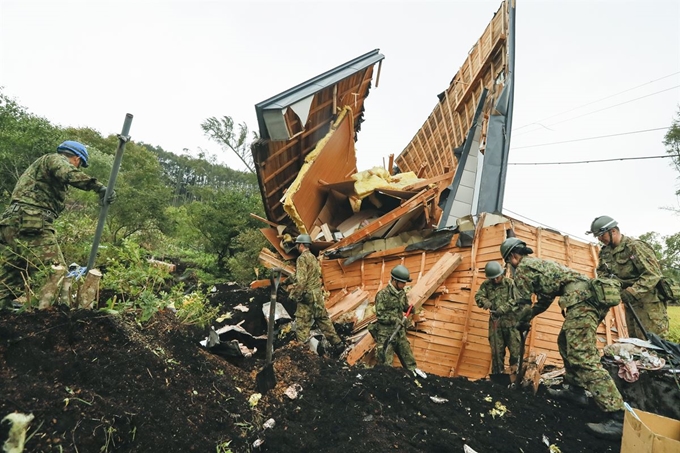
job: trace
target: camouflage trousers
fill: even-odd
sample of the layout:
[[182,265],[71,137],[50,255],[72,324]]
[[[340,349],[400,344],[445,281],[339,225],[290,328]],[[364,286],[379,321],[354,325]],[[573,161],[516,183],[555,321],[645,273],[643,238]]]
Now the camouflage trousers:
[[[25,293],[25,288],[31,285],[31,278],[40,270],[49,269],[52,264],[57,264],[65,266],[65,261],[57,240],[54,229],[49,226],[38,231],[31,231],[29,235],[21,229],[19,225],[10,224],[8,225],[0,225],[0,308],[11,306],[11,301]],[[6,218],[4,223],[9,223]]]
[[296,322],[296,337],[298,341],[304,343],[309,339],[311,327],[316,323],[317,328],[322,332],[331,345],[336,345],[342,342],[339,336],[338,336],[325,308],[322,295],[320,290],[316,290],[305,293],[302,300],[298,302],[295,314]]
[[[644,297],[641,301],[631,304],[639,318],[645,330],[658,335],[663,338],[667,336],[669,329],[669,319],[665,304],[657,299],[653,294]],[[628,328],[629,337],[646,338],[630,310],[625,306],[626,323]]]
[[397,327],[393,325],[384,325],[377,323],[373,323],[369,331],[376,341],[376,353],[377,363],[383,365],[392,366],[395,352],[403,367],[411,371],[416,369],[416,361],[406,335],[405,328],[401,328],[392,342],[385,348],[383,348],[385,341],[387,341]]
[[581,302],[566,309],[565,320],[558,337],[558,347],[565,366],[566,373],[565,382],[585,389],[592,393],[594,399],[599,408],[606,412],[612,412],[624,409],[622,397],[610,375],[603,367],[600,361],[600,355],[596,346],[596,330],[606,313],[606,309],[598,309],[586,303]]
[[503,373],[504,369],[505,357],[507,348],[509,352],[511,366],[518,364],[519,359],[520,341],[521,341],[519,332],[514,325],[510,326],[506,326],[501,320],[493,320],[489,318],[489,329],[488,336],[491,349],[492,359],[492,368],[491,373],[495,374],[499,373]]

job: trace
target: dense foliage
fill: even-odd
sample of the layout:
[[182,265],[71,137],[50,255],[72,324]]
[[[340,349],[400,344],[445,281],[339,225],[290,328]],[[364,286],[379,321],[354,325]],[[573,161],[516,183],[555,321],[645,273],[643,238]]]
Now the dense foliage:
[[[152,257],[189,262],[192,273],[206,283],[228,280],[246,284],[256,278],[260,270],[257,255],[266,242],[257,229],[264,226],[251,218],[250,213],[264,215],[256,178],[253,173],[234,170],[203,154],[193,157],[185,150],[181,156],[152,145],[130,140],[126,145],[121,167],[116,182],[117,201],[109,208],[97,264],[106,268],[103,288],[119,285],[130,286],[128,294],[140,296],[146,291],[159,292],[163,279],[150,268],[134,261],[134,255],[144,259]],[[87,145],[90,155],[90,166],[83,171],[107,183],[119,139],[114,135],[104,136],[92,128],[61,128],[31,113],[0,90],[0,195],[0,210],[8,204],[12,190],[19,176],[30,163],[42,154],[55,152],[57,144],[66,139],[79,141]],[[96,194],[72,189],[69,193],[66,210],[55,224],[67,262],[86,263],[99,213]],[[247,127],[242,124],[235,143],[241,153],[245,154]],[[221,140],[229,140],[228,132],[223,119]]]

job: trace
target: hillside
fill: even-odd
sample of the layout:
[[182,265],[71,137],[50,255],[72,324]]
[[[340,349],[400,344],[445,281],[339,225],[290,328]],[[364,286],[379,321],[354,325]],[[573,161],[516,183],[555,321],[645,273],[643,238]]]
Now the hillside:
[[[177,323],[171,311],[161,313],[143,327],[126,318],[94,311],[71,311],[65,308],[55,308],[45,311],[0,315],[0,384],[2,391],[0,415],[16,411],[35,414],[25,452],[284,452],[364,452],[393,451],[416,452],[462,452],[465,444],[479,452],[548,452],[551,443],[564,452],[618,452],[620,444],[592,438],[584,431],[584,423],[601,419],[596,407],[586,410],[549,400],[541,389],[537,396],[487,382],[434,376],[417,380],[397,368],[350,368],[341,362],[316,356],[300,345],[286,344],[274,351],[277,386],[252,407],[248,400],[255,391],[255,374],[263,367],[262,355],[230,361],[207,351],[197,343],[208,334],[204,331]],[[267,292],[221,287],[213,301],[228,310],[237,304],[251,305],[248,314],[231,319],[260,330],[265,322],[256,322]],[[284,395],[285,389],[297,383],[302,389],[295,401]],[[501,416],[492,416],[490,412],[498,403],[508,410]],[[276,425],[264,430],[263,424],[272,417]],[[436,404],[430,397],[444,398],[448,401]],[[259,438],[263,442],[258,449],[252,446]]]

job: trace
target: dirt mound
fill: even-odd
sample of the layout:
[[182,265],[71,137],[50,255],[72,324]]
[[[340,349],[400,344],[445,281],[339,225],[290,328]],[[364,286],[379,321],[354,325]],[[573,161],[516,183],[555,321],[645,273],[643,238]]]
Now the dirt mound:
[[[35,414],[26,448],[26,452],[229,452],[360,452],[397,451],[414,452],[462,452],[464,443],[479,452],[549,452],[548,444],[555,444],[564,452],[619,452],[620,443],[598,440],[584,432],[584,422],[602,420],[596,407],[586,410],[549,400],[541,392],[536,396],[481,381],[432,377],[417,379],[398,368],[350,368],[341,362],[316,356],[300,345],[289,344],[277,349],[273,360],[278,385],[253,405],[248,401],[255,392],[255,375],[263,366],[261,354],[231,362],[206,351],[198,343],[208,332],[178,324],[171,312],[160,313],[144,328],[127,318],[90,311],[71,311],[62,308],[32,313],[0,313],[0,416],[16,411]],[[250,307],[247,313],[235,312],[231,322],[254,323],[261,315],[261,304],[268,299],[268,290],[252,291],[223,287],[214,292],[213,301],[228,310],[241,303]],[[301,389],[297,398],[292,400],[283,392],[294,383]],[[276,425],[266,430],[263,425],[272,417]],[[444,398],[446,402],[435,402],[431,397]],[[503,415],[491,415],[494,408]],[[252,443],[264,441],[257,449]]]

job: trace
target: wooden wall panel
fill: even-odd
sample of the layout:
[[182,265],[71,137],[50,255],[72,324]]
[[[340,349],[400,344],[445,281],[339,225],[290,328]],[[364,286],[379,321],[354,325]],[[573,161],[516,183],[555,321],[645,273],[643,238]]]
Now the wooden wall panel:
[[[339,260],[321,260],[325,283],[328,276],[335,282],[345,281],[349,292],[357,286],[368,292],[371,305],[376,293],[388,283],[390,270],[396,263],[408,266],[415,284],[419,275],[425,274],[446,252],[460,253],[463,258],[461,263],[439,287],[445,292],[436,292],[423,305],[417,332],[408,332],[419,367],[427,372],[447,376],[461,375],[475,380],[488,374],[491,363],[490,348],[488,342],[488,312],[478,308],[474,302],[474,295],[484,280],[484,265],[493,260],[501,263],[500,246],[506,236],[506,231],[512,229],[516,235],[534,248],[535,256],[557,261],[589,276],[593,276],[598,252],[592,246],[547,230],[536,227],[511,219],[505,222],[479,229],[475,236],[473,248],[460,248],[451,245],[435,251],[398,252],[392,255],[383,253],[376,257],[370,256],[342,268]],[[554,302],[548,310],[535,319],[526,343],[526,353],[547,354],[546,365],[562,366],[557,346],[557,337],[564,321],[558,304]],[[625,329],[623,311],[618,307],[607,317],[608,329],[603,322],[598,329],[598,348],[619,337],[615,330]],[[335,283],[330,296],[341,290],[339,284]]]

